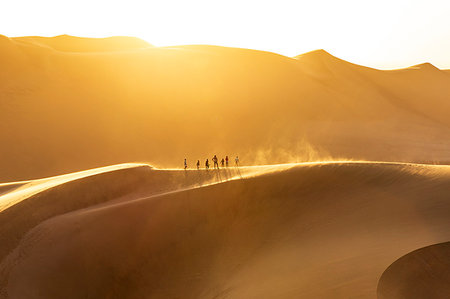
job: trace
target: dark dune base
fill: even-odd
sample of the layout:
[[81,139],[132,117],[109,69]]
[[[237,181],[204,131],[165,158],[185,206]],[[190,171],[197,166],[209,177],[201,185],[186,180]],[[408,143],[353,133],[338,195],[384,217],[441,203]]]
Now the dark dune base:
[[402,257],[393,263],[383,274],[379,282],[378,289],[378,299],[418,299],[427,298],[431,299],[436,298],[450,298],[450,242],[446,242],[425,247],[414,251]]

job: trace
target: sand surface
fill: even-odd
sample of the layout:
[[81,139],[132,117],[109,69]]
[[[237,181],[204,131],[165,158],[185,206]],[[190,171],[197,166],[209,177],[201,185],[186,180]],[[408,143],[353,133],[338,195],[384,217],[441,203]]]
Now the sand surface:
[[[243,298],[448,298],[450,228],[450,135],[450,70],[441,70],[426,62],[403,69],[384,71],[353,64],[320,49],[293,57],[253,50],[201,45],[155,47],[137,38],[121,37],[98,39],[65,36],[0,38],[0,295],[0,299],[140,298]],[[195,170],[197,158],[203,164],[215,154],[220,158],[239,155],[242,167]],[[185,157],[189,167],[181,171]]]
[[73,180],[61,181],[61,177],[49,178],[60,183],[20,201],[0,212],[2,252],[0,270],[0,298],[376,298],[378,281],[385,269],[400,257],[418,248],[450,240],[450,201],[450,167],[399,163],[336,162],[332,163],[312,163],[236,168],[208,171],[161,170],[142,165],[119,165],[72,175]]
[[397,298],[448,298],[450,293],[450,242],[436,244],[418,249],[402,257],[389,266],[380,279],[378,287],[378,298],[382,299]]

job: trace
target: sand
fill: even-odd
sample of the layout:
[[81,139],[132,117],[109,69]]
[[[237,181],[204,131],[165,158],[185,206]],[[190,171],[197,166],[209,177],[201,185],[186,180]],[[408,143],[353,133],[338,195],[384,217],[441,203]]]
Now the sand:
[[[450,239],[449,218],[450,167],[395,163],[337,162],[280,165],[268,167],[245,167],[241,169],[242,178],[231,170],[228,179],[218,180],[213,171],[161,170],[140,166],[98,174],[96,184],[91,182],[96,176],[81,178],[76,181],[61,184],[23,201],[0,213],[2,223],[15,223],[5,231],[14,239],[0,266],[0,289],[2,298],[376,298],[378,281],[385,269],[401,256],[415,249]],[[160,176],[172,184],[159,191],[147,186]],[[16,219],[17,215],[32,215],[32,225]],[[132,188],[125,183],[116,186],[125,173]],[[33,211],[43,211],[52,217],[43,217]],[[197,186],[187,186],[186,181],[197,182]],[[172,178],[167,180],[167,171]]]
[[402,257],[389,266],[380,279],[378,287],[378,298],[448,298],[450,291],[450,242],[436,244],[418,249]]
[[[0,299],[122,298],[390,298],[448,298],[450,217],[450,143],[450,72],[425,63],[398,70],[383,71],[349,63],[321,49],[293,57],[255,50],[200,45],[155,47],[139,39],[126,37],[88,39],[69,36],[8,38],[0,35],[0,188]],[[214,156],[239,156],[243,166],[196,171],[194,162]],[[189,169],[180,170],[186,157]]]

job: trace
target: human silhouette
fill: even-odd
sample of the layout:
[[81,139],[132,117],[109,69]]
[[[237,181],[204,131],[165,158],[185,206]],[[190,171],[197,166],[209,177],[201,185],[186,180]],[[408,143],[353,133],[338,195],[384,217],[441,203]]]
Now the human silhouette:
[[206,159],[205,166],[206,170],[210,169],[209,168],[209,161],[210,160]]
[[196,164],[198,171],[200,167],[200,161],[198,160]]
[[221,162],[221,166],[224,167],[225,160],[222,158]]
[[214,163],[214,168],[218,167],[216,168],[219,169],[218,160],[218,159],[216,155],[214,155],[213,159],[212,159]]
[[240,157],[236,156],[235,161],[236,167],[240,166],[239,165],[239,158]]
[[228,167],[229,163],[229,159],[227,155],[225,159],[226,167]]
[[188,160],[184,159],[184,170],[186,170],[188,166],[187,165],[187,161]]

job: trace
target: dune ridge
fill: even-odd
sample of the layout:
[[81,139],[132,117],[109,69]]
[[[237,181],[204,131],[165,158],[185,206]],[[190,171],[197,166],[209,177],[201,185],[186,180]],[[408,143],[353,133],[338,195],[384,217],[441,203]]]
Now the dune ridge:
[[[0,212],[34,195],[68,182],[85,178],[90,176],[94,176],[103,173],[129,168],[143,166],[149,166],[146,164],[129,163],[131,164],[124,164],[105,167],[63,175],[31,181],[15,182],[0,184],[0,188],[6,189],[6,194],[0,197]],[[9,191],[7,190],[11,188],[15,188],[15,190]]]
[[[155,187],[167,180],[167,174],[176,175],[167,190],[179,191],[158,193],[151,187],[142,192],[135,192],[136,185],[122,193],[111,192],[100,202],[97,197],[103,192],[86,199],[91,203],[81,208],[61,212],[33,224],[0,264],[0,298],[69,298],[92,297],[127,298],[162,298],[182,296],[186,298],[210,298],[215,296],[227,298],[376,298],[377,282],[384,270],[397,258],[417,248],[450,240],[448,213],[450,209],[447,197],[450,191],[450,168],[446,166],[409,164],[405,163],[331,162],[243,168],[248,175],[227,181],[186,186],[185,181],[195,181],[207,171],[159,170],[148,169],[137,176],[155,175],[142,180],[142,186],[153,182]],[[72,187],[63,183],[58,196],[60,201],[75,202],[85,190],[97,184]],[[29,198],[38,204],[53,209],[43,199]],[[116,182],[109,178],[102,183],[109,188]],[[12,221],[10,214],[4,221]],[[155,182],[161,174],[164,179]],[[42,196],[51,196],[47,190]]]

